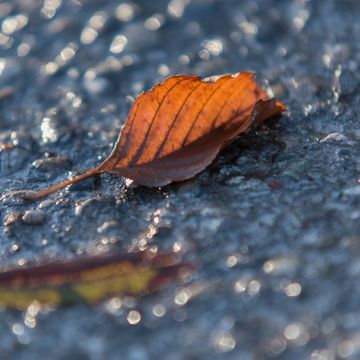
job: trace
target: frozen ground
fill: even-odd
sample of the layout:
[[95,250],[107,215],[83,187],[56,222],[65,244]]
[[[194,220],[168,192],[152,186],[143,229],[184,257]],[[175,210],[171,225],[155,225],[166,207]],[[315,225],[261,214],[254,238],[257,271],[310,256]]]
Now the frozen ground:
[[[289,115],[272,120],[242,137],[225,150],[209,168],[193,180],[157,190],[125,185],[124,179],[106,174],[33,204],[19,205],[4,195],[0,201],[0,243],[1,269],[24,265],[46,259],[62,259],[80,254],[151,246],[163,251],[173,250],[198,263],[199,268],[185,290],[178,283],[142,299],[116,300],[94,309],[81,304],[71,308],[40,313],[0,311],[0,359],[54,359],[142,359],[221,359],[251,360],[269,358],[327,360],[360,358],[360,95],[360,8],[358,0],[222,0],[158,0],[129,2],[84,0],[16,0],[0,3],[0,139],[0,194],[18,189],[39,188],[97,164],[108,155],[136,94],[171,74],[180,73],[207,75],[248,70],[257,71],[259,81],[290,107]],[[131,326],[126,319],[131,309],[141,313],[141,322]]]

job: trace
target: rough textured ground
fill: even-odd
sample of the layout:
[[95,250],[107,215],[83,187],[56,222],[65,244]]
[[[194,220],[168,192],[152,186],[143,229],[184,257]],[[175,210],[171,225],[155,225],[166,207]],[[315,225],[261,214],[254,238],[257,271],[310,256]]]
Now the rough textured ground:
[[[256,1],[214,0],[157,0],[128,3],[117,1],[14,0],[0,3],[0,143],[0,194],[0,214],[3,225],[0,231],[1,269],[52,258],[56,259],[109,250],[127,251],[131,248],[150,246],[180,252],[185,260],[194,260],[200,265],[186,289],[177,283],[149,297],[112,302],[94,309],[81,304],[72,308],[39,313],[0,311],[0,359],[63,359],[268,359],[360,359],[360,146],[360,98],[359,93],[360,41],[360,8],[357,0],[260,0]],[[290,107],[288,115],[270,121],[234,142],[207,170],[193,180],[158,190],[126,185],[123,178],[107,175],[85,182],[35,204],[19,205],[5,194],[12,190],[41,187],[93,166],[108,155],[135,96],[170,74],[181,73],[207,75],[240,71],[256,70],[259,81]],[[131,309],[141,313],[141,322],[131,326],[126,318]]]

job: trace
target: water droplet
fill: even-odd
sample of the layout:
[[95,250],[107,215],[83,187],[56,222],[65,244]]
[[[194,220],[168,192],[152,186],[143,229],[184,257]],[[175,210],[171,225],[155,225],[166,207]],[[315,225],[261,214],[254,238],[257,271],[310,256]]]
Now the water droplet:
[[133,19],[135,10],[133,6],[127,3],[123,3],[118,6],[115,14],[117,19],[124,22],[132,20]]
[[127,43],[127,38],[123,35],[117,35],[113,40],[110,46],[110,51],[114,53],[121,53],[124,49]]
[[138,324],[141,320],[141,315],[138,311],[134,310],[133,310],[129,312],[127,318],[128,322],[130,325],[134,325]]
[[162,26],[164,22],[164,18],[163,15],[159,14],[156,14],[149,18],[145,21],[144,26],[149,30],[153,31],[157,30]]
[[158,304],[154,306],[152,311],[155,316],[157,317],[161,317],[165,315],[166,314],[166,310],[164,306],[165,305],[159,304]]
[[222,353],[225,353],[230,352],[235,348],[236,344],[236,342],[232,335],[228,333],[224,333],[219,335],[215,338],[215,346],[218,351]]
[[189,300],[191,298],[191,294],[189,290],[185,289],[183,289],[177,293],[175,297],[174,301],[177,305],[182,306],[186,304]]
[[168,13],[172,16],[178,18],[182,17],[186,6],[189,2],[189,0],[171,0],[167,8]]
[[220,55],[223,51],[223,42],[222,40],[218,38],[216,38],[212,39],[203,41],[201,45],[208,51],[211,55],[216,56]]
[[289,297],[296,297],[300,295],[302,290],[302,288],[300,284],[296,282],[294,283],[290,283],[285,289],[285,294]]

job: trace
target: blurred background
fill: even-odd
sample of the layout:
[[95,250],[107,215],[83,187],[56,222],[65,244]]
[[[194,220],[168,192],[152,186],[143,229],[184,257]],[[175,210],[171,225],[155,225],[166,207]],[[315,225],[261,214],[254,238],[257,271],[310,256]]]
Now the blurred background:
[[[0,213],[2,224],[0,231],[0,268],[24,266],[44,260],[71,258],[77,255],[150,248],[178,253],[183,260],[196,262],[199,267],[187,284],[176,284],[145,298],[113,299],[94,309],[81,304],[68,309],[15,312],[4,310],[0,312],[0,359],[7,359],[65,359],[232,359],[249,360],[274,358],[324,360],[360,358],[360,244],[360,130],[359,126],[360,8],[357,0],[158,0],[146,1],[15,0],[0,2],[0,194]],[[108,175],[86,181],[37,204],[18,205],[7,193],[17,189],[39,188],[96,165],[109,154],[135,97],[168,76],[181,73],[205,76],[250,70],[256,72],[258,81],[272,94],[289,106],[288,114],[258,127],[232,144],[207,170],[191,181],[153,190],[126,184],[124,178]]]

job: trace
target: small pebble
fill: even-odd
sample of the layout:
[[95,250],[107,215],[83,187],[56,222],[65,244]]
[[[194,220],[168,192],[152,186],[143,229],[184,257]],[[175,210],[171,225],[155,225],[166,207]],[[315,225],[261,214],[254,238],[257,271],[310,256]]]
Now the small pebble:
[[72,164],[70,160],[66,157],[50,157],[48,158],[35,160],[32,165],[37,169],[44,172],[49,171],[60,168],[63,169],[67,169],[71,168]]
[[319,141],[322,143],[325,142],[330,142],[334,141],[338,142],[339,141],[343,141],[348,139],[344,134],[338,133],[332,133],[328,135]]
[[22,217],[22,221],[27,224],[32,225],[37,225],[41,224],[45,221],[46,215],[43,211],[34,209],[36,210],[27,210]]

